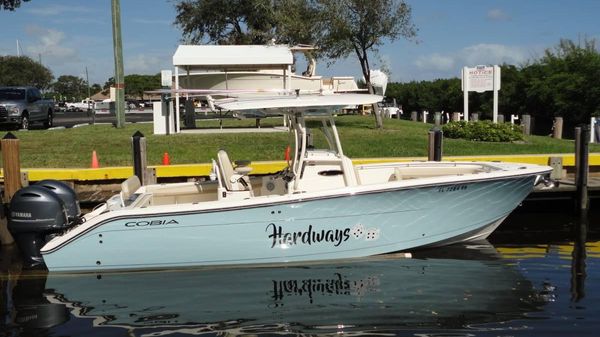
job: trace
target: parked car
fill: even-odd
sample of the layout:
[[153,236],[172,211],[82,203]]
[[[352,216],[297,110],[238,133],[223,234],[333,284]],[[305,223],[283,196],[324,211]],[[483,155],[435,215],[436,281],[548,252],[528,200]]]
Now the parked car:
[[37,122],[41,122],[47,128],[53,126],[54,108],[54,101],[43,99],[39,90],[34,87],[0,87],[0,125],[5,126],[9,126],[24,129],[29,129],[30,123]]

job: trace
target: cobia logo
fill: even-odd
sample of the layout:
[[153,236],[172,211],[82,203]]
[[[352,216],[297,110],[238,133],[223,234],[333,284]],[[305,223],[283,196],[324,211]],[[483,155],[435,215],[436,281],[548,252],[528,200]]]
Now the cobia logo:
[[171,219],[161,219],[159,220],[145,220],[129,222],[125,223],[125,227],[138,227],[155,226],[164,225],[179,224],[177,220]]

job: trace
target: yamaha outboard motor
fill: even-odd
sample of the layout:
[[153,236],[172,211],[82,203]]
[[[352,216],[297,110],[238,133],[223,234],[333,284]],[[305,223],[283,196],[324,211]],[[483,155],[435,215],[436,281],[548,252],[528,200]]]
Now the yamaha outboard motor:
[[8,229],[14,237],[20,249],[25,262],[29,267],[44,266],[40,250],[51,238],[65,230],[78,221],[79,211],[79,206],[74,197],[75,194],[68,185],[55,181],[44,181],[44,184],[37,184],[23,188],[16,192],[11,201],[9,209]]
[[56,194],[63,202],[66,208],[67,213],[69,222],[73,222],[80,217],[81,213],[80,205],[75,192],[70,186],[63,182],[55,180],[44,180],[37,183],[36,182],[36,186],[42,186],[50,190]]

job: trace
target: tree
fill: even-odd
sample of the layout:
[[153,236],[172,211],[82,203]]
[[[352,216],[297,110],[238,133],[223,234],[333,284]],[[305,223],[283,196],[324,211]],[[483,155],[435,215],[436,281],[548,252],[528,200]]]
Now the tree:
[[61,75],[52,85],[54,92],[62,97],[64,97],[68,100],[80,100],[87,96],[87,85],[84,79],[76,76],[68,75]]
[[144,75],[132,74],[124,77],[125,85],[125,95],[130,96],[137,97],[143,100],[145,91],[152,90],[161,87],[161,74],[151,75]]
[[8,10],[13,11],[21,5],[21,1],[26,2],[31,1],[29,0],[0,0],[0,9]]
[[182,30],[184,39],[190,43],[196,43],[205,42],[219,44],[267,44],[274,36],[274,23],[273,8],[270,0],[257,0],[253,1],[237,0],[184,0],[175,5],[177,13],[176,23]]
[[[323,49],[324,55],[333,60],[346,57],[353,53],[358,57],[363,75],[370,93],[373,93],[370,75],[369,53],[377,53],[378,49],[386,40],[393,41],[400,37],[411,38],[416,35],[417,30],[411,20],[411,8],[404,1],[384,0],[319,0],[319,4],[322,14],[321,18],[327,18],[322,22],[321,29],[324,35],[318,45]],[[380,115],[376,113],[377,128],[382,128],[382,121]]]
[[0,56],[0,86],[33,86],[42,89],[47,89],[54,78],[50,70],[41,64],[26,56]]
[[103,90],[102,86],[100,84],[96,83],[95,82],[92,86],[91,84],[91,92],[95,94],[96,93],[101,92],[99,91]]

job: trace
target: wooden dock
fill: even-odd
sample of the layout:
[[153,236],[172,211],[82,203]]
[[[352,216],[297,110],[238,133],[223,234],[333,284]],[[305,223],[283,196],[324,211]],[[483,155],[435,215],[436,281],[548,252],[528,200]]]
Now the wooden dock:
[[[545,186],[543,183],[536,186],[526,200],[532,201],[549,200],[577,200],[577,188],[575,184],[574,175],[570,174],[564,178],[553,182],[553,186]],[[588,183],[587,187],[590,198],[594,199],[600,197],[600,175],[595,174],[588,177]]]

